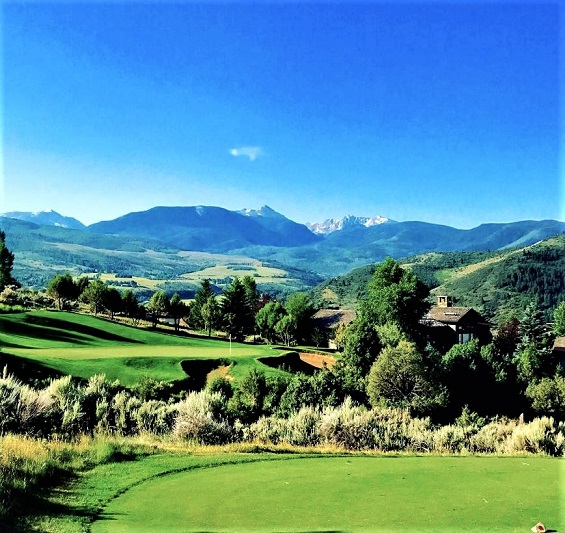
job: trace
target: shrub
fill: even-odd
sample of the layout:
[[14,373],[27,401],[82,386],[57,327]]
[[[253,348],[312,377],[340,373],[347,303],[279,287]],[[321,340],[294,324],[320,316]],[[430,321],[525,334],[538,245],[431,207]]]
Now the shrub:
[[562,449],[558,449],[556,438],[559,429],[555,427],[554,419],[550,417],[537,418],[526,424],[517,424],[514,428],[511,435],[508,436],[503,446],[503,451],[511,454],[523,452],[534,453],[545,453],[551,455],[562,453]]
[[504,443],[512,433],[516,426],[516,422],[504,419],[491,422],[485,425],[475,434],[470,437],[468,447],[471,452],[486,453],[497,453],[501,452]]
[[206,388],[211,392],[217,392],[223,395],[228,401],[233,395],[233,388],[231,382],[226,378],[222,376],[216,376],[206,384]]
[[22,383],[5,371],[0,379],[0,435],[9,432],[14,432],[38,436],[49,436],[53,425],[52,416],[55,402],[46,390],[38,391],[29,386]]
[[139,432],[147,432],[160,435],[170,432],[174,422],[174,416],[175,408],[162,401],[150,400],[141,404],[138,409],[136,415],[137,425]]
[[433,432],[432,440],[434,449],[435,451],[443,453],[459,453],[466,448],[467,440],[467,436],[464,428],[456,425],[447,425],[439,428]]
[[120,391],[112,398],[113,422],[113,427],[116,433],[120,435],[132,435],[136,433],[138,424],[137,416],[137,412],[142,403],[138,398],[132,397],[125,391]]
[[156,380],[149,376],[143,376],[132,390],[133,394],[143,401],[154,400],[164,400],[171,394],[172,384],[162,381]]
[[269,444],[267,443],[278,444],[284,441],[286,426],[286,420],[275,416],[270,417],[261,417],[254,423],[250,425],[247,434],[245,435],[245,439],[251,441],[258,441],[263,444]]
[[361,449],[374,447],[374,435],[371,427],[368,422],[370,417],[366,408],[354,405],[350,398],[346,398],[343,404],[335,408],[328,408],[324,410],[320,426],[320,435],[323,441],[336,446],[348,449]]
[[420,451],[431,450],[432,444],[429,419],[411,418],[407,410],[399,409],[377,408],[369,410],[362,406],[355,406],[348,397],[341,406],[324,410],[320,426],[321,439],[330,444],[352,450],[371,449],[376,449],[384,451],[395,451],[412,449]]
[[177,403],[177,414],[175,419],[173,432],[177,437],[195,441],[202,444],[219,444],[231,441],[233,428],[223,419],[219,415],[224,409],[224,397],[220,394],[204,390],[199,392],[191,392],[184,401]]
[[321,416],[318,410],[313,407],[303,407],[297,412],[290,416],[286,421],[285,441],[293,445],[302,446],[313,446],[319,443],[319,428]]
[[0,380],[0,434],[4,434],[11,431],[16,431],[19,425],[19,421],[17,417],[18,403],[20,394],[23,384],[12,376],[7,373],[6,368],[4,368],[3,376]]

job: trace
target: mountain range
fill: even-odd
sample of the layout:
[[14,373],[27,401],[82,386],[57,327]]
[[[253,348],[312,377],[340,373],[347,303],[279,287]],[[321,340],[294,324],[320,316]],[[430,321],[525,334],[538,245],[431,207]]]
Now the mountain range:
[[45,225],[54,226],[72,229],[84,229],[86,226],[75,218],[64,216],[51,209],[35,212],[28,212],[14,211],[0,214],[0,217],[12,218],[41,225]]
[[[256,210],[248,209],[234,211],[212,206],[193,206],[189,207],[155,207],[146,211],[130,213],[110,221],[99,222],[86,227],[76,220],[51,211],[36,213],[5,213],[0,221],[0,227],[5,227],[10,219],[26,220],[33,223],[28,230],[17,227],[20,241],[17,246],[19,252],[30,253],[38,265],[42,260],[40,249],[46,251],[45,242],[50,243],[50,249],[57,248],[58,260],[62,261],[62,251],[73,244],[79,244],[92,256],[97,249],[109,251],[116,248],[127,251],[131,247],[144,251],[158,250],[191,251],[244,256],[306,272],[325,277],[340,275],[356,267],[378,262],[388,256],[399,258],[429,252],[437,252],[498,250],[529,245],[558,234],[565,232],[565,223],[553,220],[485,224],[466,230],[418,221],[396,222],[381,216],[372,218],[350,216],[307,225],[297,223],[266,206]],[[80,261],[79,255],[73,254],[68,257],[69,261]],[[93,258],[88,267],[94,267],[96,262]],[[175,265],[175,270],[182,269],[182,265]],[[104,264],[109,265],[107,255]]]

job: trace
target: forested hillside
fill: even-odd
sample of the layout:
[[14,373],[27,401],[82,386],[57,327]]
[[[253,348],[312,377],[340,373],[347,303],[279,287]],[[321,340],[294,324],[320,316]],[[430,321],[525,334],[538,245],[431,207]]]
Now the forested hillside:
[[444,272],[444,282],[433,291],[452,295],[460,305],[473,306],[488,316],[506,318],[518,310],[523,310],[529,301],[535,300],[549,319],[553,310],[559,302],[565,300],[565,233],[537,244],[502,254],[464,268],[455,269],[450,272]]
[[[565,298],[565,233],[527,247],[491,252],[463,252],[431,253],[410,257],[400,262],[410,269],[432,290],[432,294],[447,294],[453,297],[457,305],[472,306],[490,318],[505,317],[514,312],[524,309],[527,303],[534,299],[549,318],[556,305]],[[357,300],[365,295],[366,285],[375,270],[374,264],[353,270],[349,274],[328,280],[311,291],[312,300],[321,307],[355,307]]]

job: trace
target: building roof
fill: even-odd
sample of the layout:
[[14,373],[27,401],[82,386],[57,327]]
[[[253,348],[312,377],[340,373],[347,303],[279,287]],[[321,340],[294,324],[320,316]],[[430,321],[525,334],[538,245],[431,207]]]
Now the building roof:
[[561,336],[563,337],[556,337],[554,343],[553,349],[560,352],[565,352],[565,337]]
[[472,308],[466,307],[432,307],[429,311],[423,318],[424,321],[428,322],[438,322],[444,324],[456,324],[466,315],[472,310]]
[[313,319],[318,326],[326,328],[334,328],[341,324],[349,325],[355,318],[357,313],[353,310],[345,309],[322,309],[313,314]]

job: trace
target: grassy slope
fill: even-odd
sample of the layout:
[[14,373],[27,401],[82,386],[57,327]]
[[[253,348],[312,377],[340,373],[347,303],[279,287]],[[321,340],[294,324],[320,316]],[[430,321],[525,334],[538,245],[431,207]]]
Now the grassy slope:
[[227,359],[234,364],[233,373],[238,378],[243,369],[258,365],[268,374],[280,372],[257,361],[259,357],[279,356],[283,353],[266,346],[231,343],[215,339],[185,337],[134,328],[90,316],[58,312],[39,311],[0,316],[0,345],[2,349],[0,356],[0,366],[7,364],[9,370],[20,376],[45,377],[49,375],[69,374],[86,379],[95,373],[105,373],[109,379],[118,379],[127,386],[137,383],[142,376],[147,375],[159,380],[172,381],[187,378],[180,361],[202,359]]
[[564,460],[541,457],[502,458],[498,457],[439,457],[325,456],[212,454],[203,456],[175,455],[150,456],[137,461],[100,466],[85,474],[70,490],[54,495],[55,502],[64,506],[55,507],[51,517],[41,517],[38,522],[42,531],[85,531],[91,518],[98,518],[92,525],[92,533],[132,531],[355,531],[526,531],[541,519],[549,529],[561,531],[565,526],[560,511],[564,495],[561,484]]

